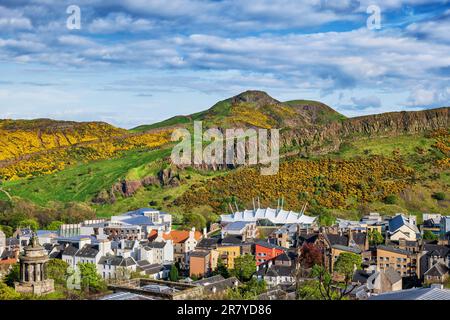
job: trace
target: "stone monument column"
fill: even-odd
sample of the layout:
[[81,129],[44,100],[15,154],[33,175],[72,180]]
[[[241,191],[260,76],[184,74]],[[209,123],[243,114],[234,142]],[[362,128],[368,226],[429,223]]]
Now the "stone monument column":
[[15,282],[15,288],[17,292],[38,295],[50,293],[54,291],[54,281],[51,279],[47,279],[46,274],[45,265],[49,259],[47,252],[39,243],[35,234],[30,240],[30,244],[24,248],[24,252],[20,257],[20,282]]
[[34,268],[33,264],[28,264],[28,280],[29,282],[33,282],[34,280]]

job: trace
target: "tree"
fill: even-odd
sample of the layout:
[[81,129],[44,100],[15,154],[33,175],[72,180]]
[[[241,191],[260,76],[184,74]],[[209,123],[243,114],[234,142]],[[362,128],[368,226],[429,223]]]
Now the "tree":
[[205,217],[200,214],[196,213],[190,213],[184,216],[184,225],[190,229],[190,228],[195,227],[197,231],[198,230],[203,230],[203,228],[205,228],[207,224]]
[[310,243],[304,243],[301,249],[300,260],[300,261],[302,268],[308,269],[313,267],[315,265],[321,265],[322,263],[322,254],[320,250],[314,244]]
[[4,280],[5,283],[10,287],[14,287],[14,282],[19,282],[20,280],[20,265],[17,263],[13,265],[9,272],[6,276]]
[[349,294],[356,287],[349,288],[349,284],[351,283],[355,269],[361,268],[361,256],[353,253],[343,252],[345,253],[341,253],[334,264],[334,271],[340,275],[344,276],[344,285],[341,291],[341,296]]
[[92,263],[78,263],[78,268],[80,272],[81,282],[81,288],[86,291],[95,293],[104,291],[106,288],[106,284],[97,272],[96,265]]
[[[323,299],[330,300],[339,300],[339,296],[335,290],[330,290],[329,294],[331,295],[329,299],[326,296],[326,291],[322,285],[319,280],[309,280],[311,281],[306,281],[301,284],[298,290],[298,299],[303,300],[325,300]],[[331,288],[331,284],[329,287]]]
[[0,300],[15,300],[20,298],[20,294],[18,293],[12,288],[8,286],[4,283],[0,281]]
[[324,226],[331,226],[336,222],[336,218],[327,210],[324,207],[315,205],[316,206],[312,206],[309,210],[309,213],[314,216],[318,216],[318,219],[319,225]]
[[228,290],[226,295],[228,299],[235,300],[253,300],[257,299],[259,295],[267,291],[267,283],[263,280],[258,281],[257,279],[253,278],[246,283],[238,287],[234,288]]
[[231,275],[229,275],[229,271],[225,264],[224,263],[222,258],[220,256],[218,259],[217,266],[217,270],[213,273],[221,275],[225,278],[227,278]]
[[128,280],[132,278],[132,272],[128,269],[124,267],[118,267],[116,270],[116,279],[121,280]]
[[398,200],[397,197],[398,196],[392,195],[388,195],[388,196],[384,198],[384,202],[387,204],[396,204]]
[[50,223],[46,228],[48,230],[59,230],[60,226],[64,224],[62,221],[54,221]]
[[438,239],[438,236],[433,233],[429,230],[426,230],[423,234],[423,239],[425,240],[429,240],[433,241]]
[[381,233],[377,230],[373,229],[374,230],[369,231],[368,235],[369,239],[369,244],[372,245],[376,245],[381,244],[384,242],[384,238]]
[[306,284],[306,287],[301,287],[299,291],[299,296],[308,299],[341,300],[347,297],[357,286],[350,286],[351,281],[354,273],[355,267],[358,268],[361,264],[361,258],[359,255],[351,253],[341,253],[336,261],[334,265],[334,271],[344,277],[344,281],[334,281],[332,276],[325,267],[318,265],[313,266],[311,274],[316,280]]
[[246,281],[250,280],[253,275],[256,271],[256,261],[254,256],[249,254],[245,254],[234,259],[234,269],[232,270],[232,274],[237,277],[240,281]]
[[311,276],[317,278],[317,289],[320,294],[321,298],[327,300],[334,300],[334,293],[332,289],[332,278],[331,274],[327,271],[325,267],[319,265],[315,265],[314,267],[313,265]]
[[177,282],[179,279],[179,272],[177,267],[176,267],[174,263],[171,267],[170,271],[169,276],[170,281],[175,282]]
[[0,225],[0,230],[2,230],[7,238],[10,237],[12,237],[13,233],[13,228],[9,226],[3,225],[1,227]]
[[59,259],[52,259],[47,263],[46,268],[48,277],[54,280],[56,284],[58,284],[65,285],[67,280],[68,274],[68,267],[69,267],[68,263],[63,260]]
[[21,221],[20,221],[18,225],[19,228],[27,228],[29,227],[32,231],[36,231],[39,229],[39,225],[37,221],[33,219],[25,219]]

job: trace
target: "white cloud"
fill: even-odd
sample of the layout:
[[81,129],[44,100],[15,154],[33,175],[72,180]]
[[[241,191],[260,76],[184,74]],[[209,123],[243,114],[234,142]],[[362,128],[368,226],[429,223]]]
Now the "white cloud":
[[135,19],[129,15],[121,13],[113,13],[104,18],[96,18],[88,27],[89,31],[93,33],[109,34],[119,32],[139,32],[152,30],[155,27],[153,22],[149,20],[141,18],[137,18]]
[[29,18],[23,16],[21,12],[17,10],[11,10],[0,5],[0,30],[29,30],[32,28],[32,24]]

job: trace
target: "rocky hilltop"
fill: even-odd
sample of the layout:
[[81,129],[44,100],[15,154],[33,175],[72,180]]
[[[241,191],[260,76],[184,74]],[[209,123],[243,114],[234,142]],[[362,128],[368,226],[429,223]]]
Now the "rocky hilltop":
[[[338,150],[342,142],[362,138],[396,136],[407,134],[417,134],[438,129],[449,128],[449,107],[420,111],[396,112],[348,118],[323,103],[309,100],[297,100],[282,102],[271,97],[266,92],[253,90],[244,92],[228,99],[219,102],[207,110],[192,115],[175,117],[160,123],[151,125],[150,129],[169,126],[179,126],[188,127],[192,125],[193,121],[203,121],[204,127],[218,127],[223,129],[236,127],[241,128],[281,128],[281,142],[285,150],[297,149],[300,153],[311,154],[324,154]],[[140,126],[137,130],[145,130],[150,126]]]
[[353,140],[361,138],[379,137],[393,137],[408,134],[418,134],[439,129],[449,129],[449,107],[442,108],[419,111],[403,112],[395,112],[351,118],[345,119],[341,121],[336,121],[323,125],[318,125],[306,128],[294,128],[283,133],[283,144],[287,146],[295,146],[304,147],[302,151],[316,153],[325,153],[338,150],[341,143],[346,140]]

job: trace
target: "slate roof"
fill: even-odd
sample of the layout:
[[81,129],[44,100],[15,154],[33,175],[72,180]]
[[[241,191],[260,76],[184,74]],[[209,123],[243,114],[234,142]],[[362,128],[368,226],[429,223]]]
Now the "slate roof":
[[312,234],[300,234],[299,239],[302,244],[304,242],[309,243],[313,243],[317,240],[318,236],[317,232]]
[[99,261],[98,264],[107,265],[118,266],[125,267],[130,266],[136,264],[135,260],[134,259],[130,257],[126,258],[119,256],[102,256]]
[[368,278],[372,275],[372,273],[368,273],[364,270],[356,270],[354,274],[353,275],[352,282],[363,284],[367,283]]
[[341,245],[334,245],[331,247],[340,250],[349,252],[357,254],[359,254],[361,253],[361,249],[358,247],[353,247]]
[[79,249],[71,245],[70,245],[68,246],[64,249],[64,250],[62,254],[64,255],[71,256],[75,256],[75,255],[78,251]]
[[95,247],[89,244],[87,244],[83,246],[83,248],[78,251],[78,252],[74,255],[78,257],[91,258],[95,258],[99,252]]
[[384,245],[380,245],[376,247],[378,248],[377,249],[383,250],[405,255],[411,255],[411,252],[409,251]]
[[294,266],[276,265],[272,265],[267,271],[265,275],[265,276],[276,277],[280,276],[287,277],[293,277],[295,274],[295,268]]
[[208,256],[210,253],[211,252],[207,251],[196,250],[190,253],[191,258],[192,257],[199,257],[203,258]]
[[389,225],[388,223],[389,228],[389,232],[392,233],[396,232],[398,229],[404,225],[408,227],[416,233],[419,233],[419,231],[415,225],[408,222],[404,216],[400,214],[401,215],[396,215],[396,216],[389,220]]
[[216,275],[211,277],[200,279],[202,280],[194,281],[193,284],[202,285],[204,286],[210,284],[221,281],[225,279],[222,275]]
[[292,260],[285,251],[284,253],[283,251],[283,253],[277,256],[274,260],[277,261],[281,261],[285,262],[288,261],[290,262]]
[[439,245],[433,244],[424,244],[424,250],[428,252],[426,253],[431,256],[432,255],[436,255],[440,257],[445,257],[449,255],[450,253],[450,247],[448,246]]
[[220,241],[220,244],[223,245],[240,245],[242,242],[242,238],[238,236],[233,236],[229,235],[231,236],[227,236]]
[[193,284],[200,285],[204,287],[204,292],[207,293],[213,294],[215,289],[215,293],[223,292],[229,288],[232,288],[240,284],[239,280],[235,277],[231,277],[226,279],[219,275],[193,282]]
[[158,242],[154,241],[152,242],[146,243],[144,247],[145,249],[149,248],[147,249],[153,249],[153,248],[157,249],[161,249],[165,247],[166,246],[166,242]]
[[449,268],[444,264],[439,262],[439,263],[434,264],[429,270],[424,273],[425,276],[440,277],[441,277],[449,272]]
[[410,289],[380,294],[376,296],[371,296],[368,300],[450,300],[450,290],[434,288],[414,288]]
[[141,271],[144,271],[146,275],[151,275],[156,274],[164,270],[165,269],[163,265],[161,264],[150,264],[149,261],[145,260],[140,260],[136,262],[136,263]]
[[139,260],[136,262],[139,267],[144,266],[150,265],[150,262],[147,260]]
[[224,230],[229,231],[239,231],[245,228],[248,224],[252,223],[253,222],[243,221],[237,221],[227,224],[224,228]]
[[215,238],[204,238],[197,244],[197,248],[202,248],[211,249],[216,248],[221,239],[217,237],[213,237]]
[[364,232],[356,232],[358,233],[353,233],[353,241],[358,245],[364,245],[366,240],[366,233]]
[[6,238],[6,246],[18,246],[20,244],[20,240],[16,238],[12,237],[8,238]]
[[388,269],[384,271],[384,273],[386,277],[391,284],[397,283],[397,282],[402,280],[402,278],[399,272],[395,271],[393,268],[389,267]]
[[347,246],[349,242],[349,240],[347,236],[343,236],[334,234],[326,234],[326,235],[332,246],[334,245],[338,245]]
[[13,258],[15,257],[15,252],[11,250],[6,250],[6,249],[2,252],[4,253],[0,252],[0,258],[1,260]]

